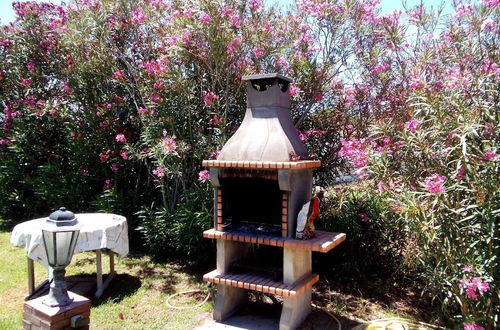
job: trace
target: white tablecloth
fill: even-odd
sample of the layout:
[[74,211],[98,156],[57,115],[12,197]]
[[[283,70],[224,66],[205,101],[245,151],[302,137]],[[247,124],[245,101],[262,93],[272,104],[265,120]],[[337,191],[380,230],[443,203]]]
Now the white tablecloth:
[[[118,215],[102,213],[84,213],[75,215],[81,227],[79,237],[75,249],[74,254],[85,251],[98,250],[104,248],[110,249],[121,257],[127,256],[129,248],[127,222],[125,217]],[[41,218],[24,222],[15,226],[11,235],[11,244],[26,249],[28,257],[48,268],[47,259],[43,243],[41,227],[46,222],[46,218]]]

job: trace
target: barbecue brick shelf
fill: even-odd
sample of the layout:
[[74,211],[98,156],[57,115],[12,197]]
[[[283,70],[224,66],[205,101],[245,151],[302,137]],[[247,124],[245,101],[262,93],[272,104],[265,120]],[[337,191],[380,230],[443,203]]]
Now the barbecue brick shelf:
[[[218,285],[213,314],[213,318],[219,322],[226,320],[248,300],[248,290],[283,296],[283,305],[279,326],[279,330],[291,330],[299,327],[311,311],[312,286],[319,280],[319,276],[312,273],[312,251],[326,253],[345,240],[346,234],[321,231],[315,231],[316,236],[308,240],[295,239],[298,213],[311,198],[313,170],[321,165],[320,160],[311,160],[298,134],[290,115],[290,101],[289,88],[291,79],[275,73],[242,77],[247,83],[247,108],[242,123],[238,129],[222,148],[216,160],[205,160],[201,163],[209,169],[211,185],[214,189],[214,228],[202,233],[205,238],[216,239],[217,249],[217,268],[203,276],[203,280]],[[268,258],[273,265],[266,265]],[[261,259],[259,253],[265,253]]]

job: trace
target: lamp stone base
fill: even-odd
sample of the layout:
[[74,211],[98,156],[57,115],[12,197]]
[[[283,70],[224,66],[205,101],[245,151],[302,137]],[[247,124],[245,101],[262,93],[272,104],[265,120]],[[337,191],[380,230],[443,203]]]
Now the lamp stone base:
[[25,302],[24,306],[23,329],[27,330],[36,329],[89,329],[91,301],[84,297],[69,291],[68,290],[69,297],[73,300],[71,304],[60,307],[50,307],[44,304],[43,300],[47,298],[44,296]]

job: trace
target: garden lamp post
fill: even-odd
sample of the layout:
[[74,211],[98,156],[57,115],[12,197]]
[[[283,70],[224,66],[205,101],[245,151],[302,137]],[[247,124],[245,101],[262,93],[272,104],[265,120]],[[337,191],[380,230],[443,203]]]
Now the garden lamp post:
[[53,279],[50,285],[50,290],[48,296],[44,299],[43,303],[48,306],[52,307],[61,306],[66,306],[74,300],[68,296],[66,282],[64,277],[65,273],[65,267],[70,263],[79,234],[79,229],[78,222],[73,212],[66,210],[63,206],[60,209],[50,214],[42,229],[43,242],[47,256],[49,266],[53,269],[52,274]]

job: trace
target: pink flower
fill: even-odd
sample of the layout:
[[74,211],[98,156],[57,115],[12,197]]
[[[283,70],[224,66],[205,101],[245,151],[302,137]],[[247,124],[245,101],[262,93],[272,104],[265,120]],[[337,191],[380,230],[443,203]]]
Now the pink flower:
[[485,5],[491,8],[495,7],[496,6],[500,5],[500,1],[498,0],[482,0],[481,2]]
[[470,280],[460,280],[459,283],[460,287],[466,289],[466,295],[469,299],[474,300],[478,299],[478,295],[477,293],[481,294],[481,295],[489,290],[489,282],[485,281],[482,281],[482,279],[478,277],[475,277]]
[[104,187],[103,185],[103,190],[109,190],[113,188],[113,185],[111,180],[110,179],[106,179],[105,182]]
[[459,181],[463,180],[464,176],[465,178],[466,168],[464,166],[460,167],[457,171],[457,172],[455,176],[455,180]]
[[260,46],[256,46],[258,47],[254,48],[253,53],[256,58],[259,58],[263,56],[264,55],[264,51]]
[[139,114],[144,115],[148,113],[148,110],[146,108],[140,107],[138,110],[138,112]]
[[120,96],[119,95],[115,95],[114,98],[115,102],[118,104],[122,104],[124,103],[124,99]]
[[213,151],[211,155],[212,160],[213,159],[217,159],[221,151],[222,150],[218,150],[218,149],[214,151]]
[[163,178],[165,174],[165,169],[163,167],[159,166],[158,166],[152,171],[153,175],[154,175],[159,178]]
[[362,167],[360,168],[359,168],[354,171],[356,175],[360,180],[364,180],[364,179],[368,178],[369,174],[366,168]]
[[214,114],[210,120],[209,119],[209,124],[212,125],[216,126],[217,125],[222,121],[222,117],[220,115],[216,114],[215,115]]
[[423,88],[423,83],[418,79],[413,79],[410,83],[409,88],[412,90],[418,90],[422,88]]
[[12,145],[12,141],[8,139],[0,139],[0,146],[7,146]]
[[366,213],[362,212],[358,215],[360,216],[362,221],[365,222],[369,222],[370,220],[370,219],[367,215]]
[[129,158],[128,154],[126,150],[122,149],[120,152],[120,155],[123,160],[128,160]]
[[316,93],[314,96],[314,102],[319,102],[323,100],[323,94],[319,93]]
[[299,92],[300,94],[301,90],[297,85],[293,84],[291,84],[289,89],[289,93],[291,97],[295,97]]
[[80,174],[83,176],[89,176],[89,172],[87,168],[83,165],[82,165],[79,170],[80,170]]
[[34,64],[32,62],[28,62],[26,65],[26,67],[29,71],[33,71],[35,68]]
[[464,265],[463,268],[464,271],[467,272],[473,272],[473,268],[469,265]]
[[206,106],[211,106],[214,100],[218,99],[218,97],[215,93],[211,92],[205,92],[204,95],[204,102]]
[[432,193],[436,194],[445,192],[444,181],[445,183],[446,177],[442,176],[436,173],[424,179],[426,186],[427,190],[431,193]]
[[483,159],[488,160],[495,160],[497,159],[497,155],[496,152],[492,149],[490,149],[486,151],[483,156]]
[[146,17],[144,13],[141,8],[142,7],[137,6],[133,8],[132,13],[132,23],[136,24],[140,24],[144,22]]
[[191,17],[193,13],[194,12],[190,9],[187,9],[183,11],[183,16],[186,18],[191,18]]
[[199,21],[204,24],[207,24],[211,22],[212,20],[210,16],[205,12],[201,12],[199,15]]
[[354,138],[353,137],[348,140],[341,139],[341,144],[342,146],[338,153],[339,157],[345,157],[350,158],[353,162],[354,166],[359,167],[363,167],[367,165],[368,161],[370,144],[366,140]]
[[109,155],[107,152],[101,152],[100,154],[99,152],[99,157],[101,162],[104,162],[108,160],[110,156]]
[[372,74],[377,75],[380,73],[381,73],[388,70],[390,66],[386,63],[381,63],[379,64],[378,64],[373,67],[372,68]]
[[415,132],[417,128],[420,123],[420,121],[414,118],[412,118],[406,122],[405,125],[405,129],[406,129],[411,132]]
[[29,86],[31,84],[32,80],[31,78],[21,78],[21,82],[20,80],[21,85],[25,86]]
[[238,14],[235,13],[231,15],[230,20],[232,25],[236,27],[240,27],[241,23],[241,20]]
[[127,141],[126,137],[124,136],[126,135],[119,133],[121,134],[117,134],[115,138],[116,141],[122,143],[126,143]]
[[170,46],[172,46],[176,44],[179,40],[180,39],[176,36],[171,36],[167,38],[167,40]]
[[465,323],[462,325],[464,325],[463,329],[466,330],[484,330],[486,329],[474,323]]
[[262,7],[262,2],[259,0],[251,0],[250,4],[250,8],[253,10],[257,10]]
[[167,152],[171,152],[175,151],[177,147],[174,139],[168,137],[163,140],[163,144],[166,148]]
[[229,55],[233,55],[235,52],[239,44],[239,39],[235,38],[236,39],[231,40],[227,48],[227,54]]
[[472,279],[472,283],[473,285],[481,294],[487,292],[489,289],[489,282],[485,281],[483,282],[480,277],[475,277],[473,278]]
[[202,181],[208,180],[210,178],[210,174],[208,170],[203,170],[199,172],[199,180]]
[[377,184],[377,190],[380,192],[382,192],[386,190],[386,184],[385,186],[384,182],[380,181]]
[[118,70],[113,73],[113,78],[117,80],[123,80],[125,76],[124,75],[124,70]]
[[488,31],[494,31],[496,29],[497,25],[495,23],[492,19],[487,19],[482,23],[481,28],[481,30]]
[[157,92],[153,92],[150,96],[151,101],[155,102],[156,103],[160,103],[164,101],[163,97],[158,93]]
[[456,12],[453,17],[457,19],[458,19],[464,16],[471,14],[473,10],[472,5],[472,4],[470,1],[463,4],[458,4],[456,7]]
[[113,172],[115,172],[119,170],[119,165],[115,163],[113,163],[110,167]]

